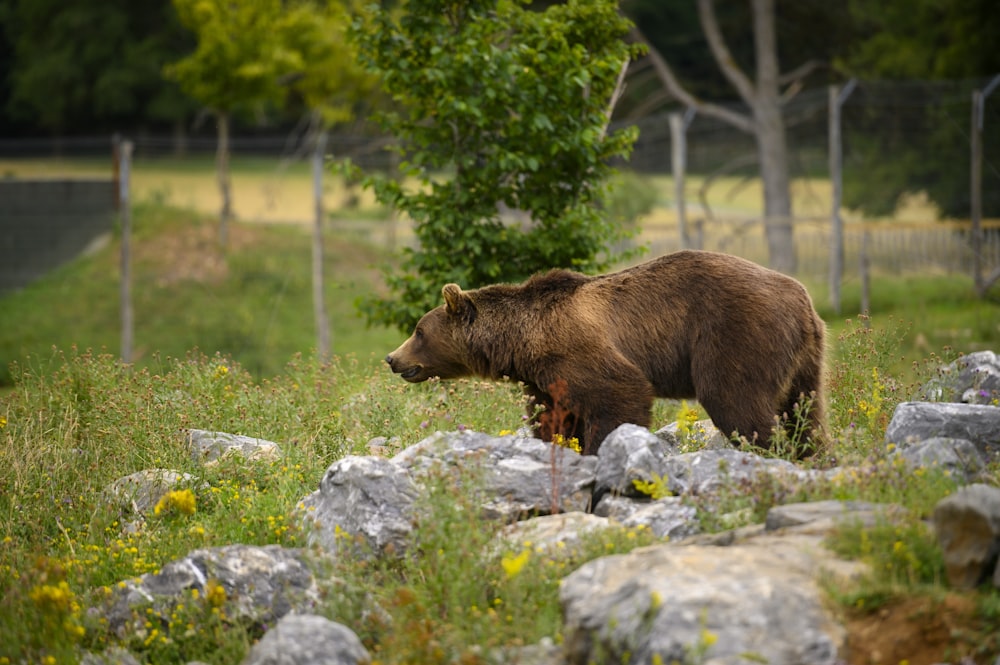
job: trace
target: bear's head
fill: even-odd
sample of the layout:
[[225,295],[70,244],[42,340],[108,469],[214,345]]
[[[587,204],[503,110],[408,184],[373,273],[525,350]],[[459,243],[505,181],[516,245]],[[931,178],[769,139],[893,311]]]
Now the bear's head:
[[387,356],[386,360],[393,372],[410,382],[421,382],[433,377],[450,379],[468,376],[473,373],[470,365],[467,338],[468,329],[476,316],[476,308],[471,296],[455,284],[448,284],[442,288],[445,303],[425,314],[417,324],[411,336],[397,349]]

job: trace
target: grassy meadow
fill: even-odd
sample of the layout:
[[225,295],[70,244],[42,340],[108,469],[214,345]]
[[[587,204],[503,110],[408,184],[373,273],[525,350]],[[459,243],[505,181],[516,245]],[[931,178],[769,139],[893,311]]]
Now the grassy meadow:
[[[385,436],[390,452],[416,442],[431,432],[464,427],[494,434],[518,429],[525,409],[517,385],[476,381],[408,385],[386,371],[380,360],[405,337],[397,330],[367,328],[354,312],[355,297],[381,287],[377,266],[392,259],[384,248],[352,234],[330,233],[326,245],[328,301],[336,358],[325,364],[314,355],[309,236],[301,224],[262,223],[295,219],[245,220],[233,225],[228,252],[218,251],[211,209],[192,202],[202,196],[180,179],[141,190],[134,216],[136,363],[128,368],[118,362],[118,239],[19,292],[0,296],[0,624],[0,663],[77,663],[81,653],[123,646],[145,663],[239,663],[264,628],[227,616],[224,594],[195,599],[174,617],[152,617],[146,629],[119,639],[91,613],[121,581],[150,572],[193,549],[235,543],[305,546],[293,506],[319,483],[327,465],[348,454],[370,454],[369,440]],[[830,589],[847,617],[880,622],[879,608],[916,599],[931,606],[953,595],[944,587],[941,556],[923,522],[936,501],[955,489],[954,481],[938,472],[912,473],[888,457],[883,435],[896,403],[912,398],[943,360],[976,349],[1000,349],[1000,307],[974,298],[970,279],[959,275],[876,279],[871,317],[858,317],[858,284],[845,284],[843,316],[835,316],[824,303],[824,283],[808,284],[830,329],[829,394],[833,444],[812,465],[865,463],[866,473],[847,473],[788,497],[765,482],[725,498],[727,519],[702,509],[702,526],[709,531],[760,518],[776,502],[830,498],[897,502],[905,507],[905,520],[866,531],[846,529],[831,543],[840,553],[870,562],[874,574],[851,589]],[[479,557],[500,526],[476,520],[470,497],[444,478],[429,495],[426,519],[417,524],[418,556],[393,564],[343,560],[335,571],[352,593],[337,595],[321,611],[356,630],[378,663],[486,663],[486,651],[559,638],[558,580],[583,560],[653,542],[643,530],[612,530],[567,559],[549,559],[529,549],[510,550],[492,560]],[[135,533],[122,528],[134,516],[106,499],[105,487],[117,478],[149,468],[170,468],[197,476],[197,482],[177,489]],[[192,459],[180,432],[190,427],[256,436],[282,443],[282,457],[251,463],[231,460],[209,468]],[[951,654],[995,658],[999,653],[1000,592],[963,594],[963,635],[954,636]],[[687,405],[661,401],[654,412],[654,426],[692,417]],[[376,600],[392,619],[391,625],[357,611],[366,598]],[[243,176],[275,177],[267,168],[246,168]],[[1000,485],[1000,469],[992,468],[991,483]],[[198,186],[215,183],[202,172]]]

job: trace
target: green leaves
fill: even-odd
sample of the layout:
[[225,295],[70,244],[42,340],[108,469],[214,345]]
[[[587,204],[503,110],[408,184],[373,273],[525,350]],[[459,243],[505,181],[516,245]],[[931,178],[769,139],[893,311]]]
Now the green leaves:
[[244,0],[236,3],[225,0],[172,0],[180,19],[198,37],[195,52],[165,68],[166,76],[177,81],[186,93],[215,111],[230,112],[240,109],[256,109],[269,104],[278,105],[292,92],[300,96],[308,108],[318,112],[326,125],[350,119],[358,99],[368,97],[376,82],[355,63],[355,50],[345,37],[350,18],[344,5],[338,0],[283,2],[279,0]]
[[249,0],[237,4],[222,0],[174,0],[174,5],[183,24],[197,35],[197,46],[194,52],[165,69],[166,76],[177,81],[186,93],[216,111],[229,112],[243,104],[250,105],[282,100],[286,91],[278,82],[279,77],[287,72],[285,60],[274,52],[280,47],[271,26],[281,18],[281,0]]
[[[398,17],[377,8],[353,25],[362,61],[380,80],[399,111],[380,116],[381,125],[407,147],[407,160],[421,184],[411,191],[389,188],[377,176],[368,180],[380,202],[394,205],[414,222],[418,246],[404,254],[402,268],[385,273],[392,296],[365,301],[361,306],[370,323],[390,323],[407,330],[424,311],[439,303],[441,285],[450,280],[471,288],[498,281],[519,281],[540,270],[556,267],[596,270],[610,262],[607,247],[623,235],[617,227],[602,220],[598,212],[603,182],[612,171],[607,160],[627,154],[635,137],[633,132],[606,133],[607,111],[621,68],[635,51],[623,41],[630,26],[609,0],[579,0],[533,12],[521,1],[410,0]],[[519,213],[500,217],[501,203]],[[434,182],[442,173],[448,174],[447,183]]]

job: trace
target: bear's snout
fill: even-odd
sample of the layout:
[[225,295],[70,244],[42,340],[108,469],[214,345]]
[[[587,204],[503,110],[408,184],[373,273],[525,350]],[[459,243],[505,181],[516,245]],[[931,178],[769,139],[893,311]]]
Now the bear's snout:
[[403,379],[413,382],[426,379],[426,377],[418,378],[421,374],[423,368],[421,364],[417,364],[406,366],[399,362],[391,353],[386,356],[385,360],[394,374],[400,374]]

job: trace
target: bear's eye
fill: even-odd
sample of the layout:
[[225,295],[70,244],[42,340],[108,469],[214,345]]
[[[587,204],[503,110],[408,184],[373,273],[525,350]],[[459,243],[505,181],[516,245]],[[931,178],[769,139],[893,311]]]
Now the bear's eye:
[[417,328],[414,333],[414,337],[419,340],[419,339],[423,339],[424,335],[424,334],[422,330],[423,329]]

